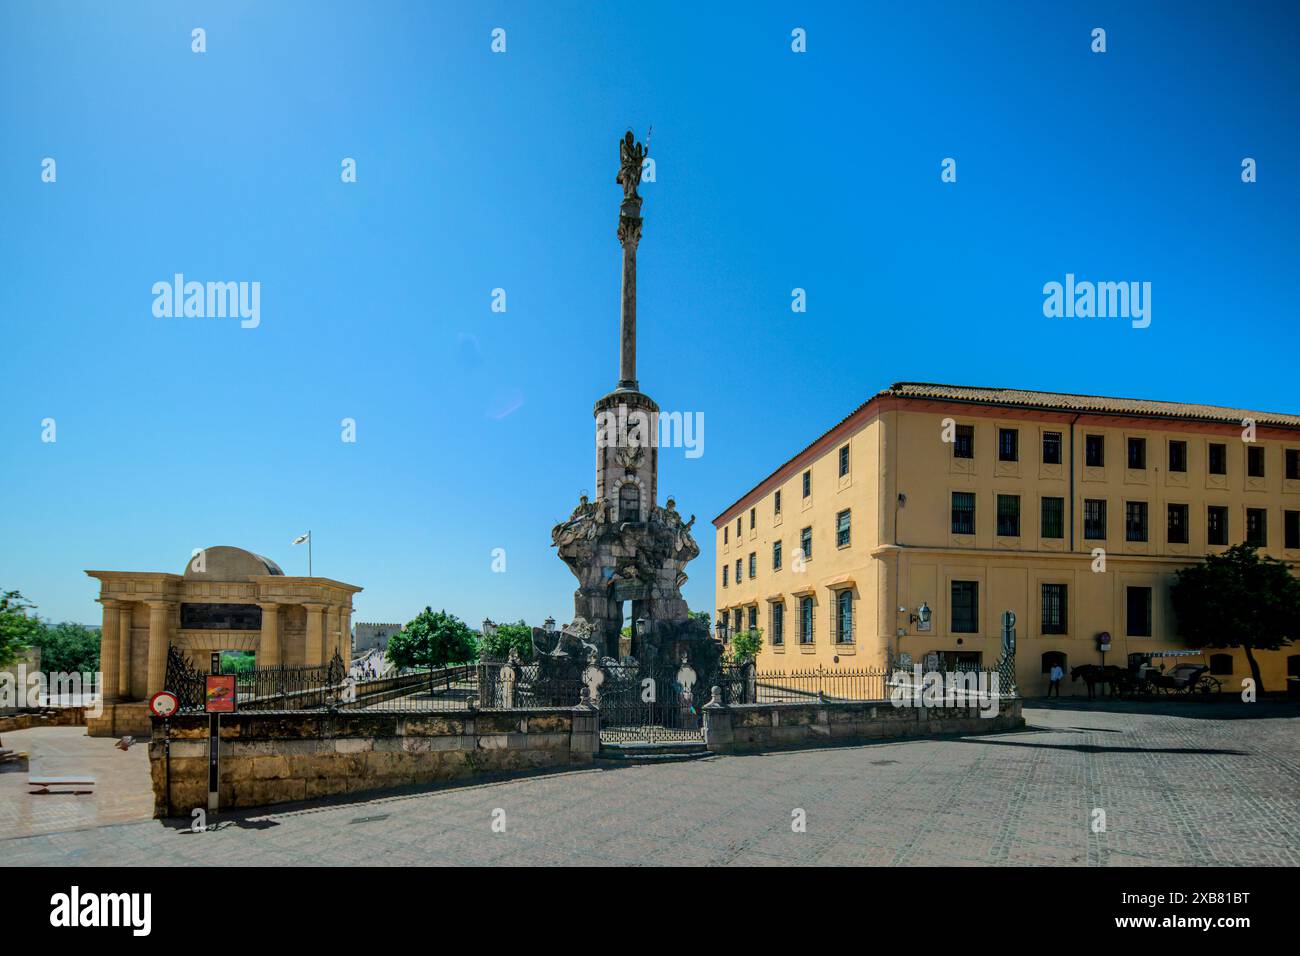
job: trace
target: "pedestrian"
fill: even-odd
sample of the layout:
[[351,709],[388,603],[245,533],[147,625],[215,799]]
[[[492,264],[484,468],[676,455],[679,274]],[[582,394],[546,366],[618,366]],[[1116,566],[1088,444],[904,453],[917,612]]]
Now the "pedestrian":
[[1060,694],[1060,684],[1064,674],[1063,668],[1058,662],[1052,666],[1049,676],[1050,680],[1048,692],[1048,699],[1052,696],[1054,690],[1056,695],[1059,700]]

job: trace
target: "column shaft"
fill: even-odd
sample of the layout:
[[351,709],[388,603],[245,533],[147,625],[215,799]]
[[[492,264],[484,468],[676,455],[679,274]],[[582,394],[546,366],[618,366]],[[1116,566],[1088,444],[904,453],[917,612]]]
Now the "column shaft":
[[170,640],[169,627],[170,612],[173,605],[165,602],[149,602],[150,609],[146,688],[146,698],[165,688],[167,659]]
[[117,602],[109,600],[101,600],[103,607],[103,616],[101,633],[100,692],[104,703],[116,702],[120,698],[119,687],[120,655],[119,638],[119,622],[120,608]]
[[270,603],[261,605],[262,613],[262,623],[258,657],[258,666],[280,666],[282,662],[281,656],[278,609],[278,604]]
[[119,608],[118,631],[119,661],[118,698],[127,700],[131,699],[132,673],[131,642],[131,632],[134,604],[129,602],[123,602]]
[[323,613],[324,605],[318,604],[305,604],[307,615],[305,659],[305,664],[309,666],[317,666],[323,663]]

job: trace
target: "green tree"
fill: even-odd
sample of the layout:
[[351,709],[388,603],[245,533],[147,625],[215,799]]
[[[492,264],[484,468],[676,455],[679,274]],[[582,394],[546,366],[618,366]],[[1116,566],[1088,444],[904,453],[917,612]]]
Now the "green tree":
[[732,637],[729,647],[730,660],[734,663],[742,663],[755,659],[762,648],[762,628],[753,628],[738,633]]
[[26,612],[35,608],[16,590],[0,591],[0,666],[6,666],[13,663],[23,651],[32,646],[42,627],[40,620],[34,615],[29,616]]
[[468,626],[458,618],[441,610],[437,612],[427,608],[388,641],[386,658],[397,668],[418,667],[444,667],[450,664],[468,663],[478,658],[478,648],[474,634]]
[[1171,597],[1177,619],[1179,635],[1192,647],[1243,648],[1258,692],[1265,691],[1254,650],[1278,650],[1300,636],[1300,580],[1290,573],[1285,563],[1268,556],[1261,557],[1254,546],[1242,543],[1216,555],[1208,555],[1202,563],[1178,571]]
[[484,658],[505,659],[513,647],[522,661],[531,661],[533,652],[532,629],[522,619],[516,623],[498,624],[494,634],[482,636],[480,651]]
[[99,670],[100,658],[100,633],[80,624],[67,622],[53,625],[42,621],[39,630],[32,643],[41,649],[41,670],[50,673],[66,672],[92,673]]

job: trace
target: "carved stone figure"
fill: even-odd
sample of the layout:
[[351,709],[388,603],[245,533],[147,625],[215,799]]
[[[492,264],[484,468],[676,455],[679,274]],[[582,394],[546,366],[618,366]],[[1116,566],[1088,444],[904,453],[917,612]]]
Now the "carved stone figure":
[[624,188],[624,200],[640,200],[637,190],[645,158],[648,154],[648,149],[635,141],[633,132],[629,128],[620,144],[620,169],[615,181]]

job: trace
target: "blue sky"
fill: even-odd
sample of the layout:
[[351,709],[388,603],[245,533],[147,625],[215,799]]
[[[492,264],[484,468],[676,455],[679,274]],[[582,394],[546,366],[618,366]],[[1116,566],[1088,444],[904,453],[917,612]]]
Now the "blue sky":
[[[686,595],[693,608],[713,609],[711,517],[871,394],[897,380],[941,381],[1182,400],[1296,412],[1298,249],[1296,6],[1284,3],[508,4],[402,2],[38,3],[0,4],[0,311],[5,325],[0,360],[0,586],[20,589],[54,619],[100,620],[86,568],[179,571],[194,547],[241,545],[306,574],[306,553],[291,538],[312,528],[316,573],[362,585],[354,620],[405,621],[427,604],[478,620],[571,618],[574,580],[550,547],[549,530],[593,484],[592,402],[617,382],[617,137],[652,126],[657,182],[643,186],[645,225],[639,260],[639,381],[664,409],[705,413],[705,455],[661,454],[661,486],[703,530]],[[1152,282],[1152,324],[1043,318],[1042,285],[1065,277]],[[244,330],[232,319],[154,318],[152,285],[179,272],[199,281],[260,281],[261,326]],[[1258,160],[1259,182],[1241,183],[1242,157]],[[340,183],[342,158],[357,159],[358,182]],[[958,182],[940,183],[942,158],[957,159]],[[1107,29],[1107,53],[1090,52],[1090,31]],[[792,288],[807,289],[808,312],[790,311]],[[207,30],[207,53],[191,53],[192,28]],[[807,53],[790,51],[792,28],[807,30]],[[506,549],[507,573],[491,572],[491,549]],[[489,51],[494,27],[506,29],[506,54]],[[57,160],[57,183],[41,182],[43,158]],[[495,287],[507,290],[507,313],[489,310]],[[356,444],[339,440],[345,417],[357,420]],[[57,443],[41,442],[42,419],[56,419]]]

